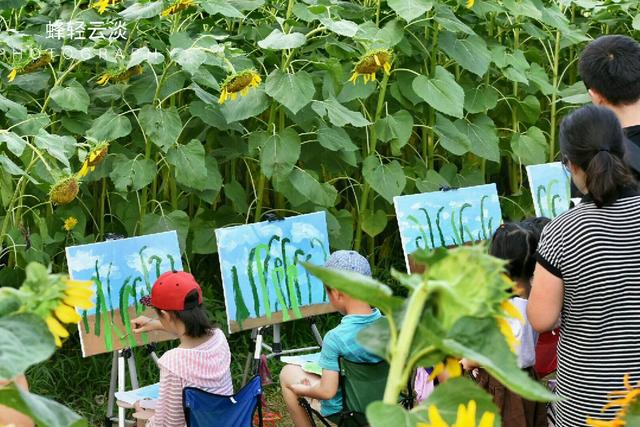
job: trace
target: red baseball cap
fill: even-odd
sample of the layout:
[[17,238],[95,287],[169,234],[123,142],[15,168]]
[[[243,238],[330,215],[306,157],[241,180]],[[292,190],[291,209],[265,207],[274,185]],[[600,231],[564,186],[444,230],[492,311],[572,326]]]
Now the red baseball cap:
[[186,309],[195,308],[193,307],[185,307],[185,300],[187,295],[192,291],[196,290],[198,294],[198,304],[202,304],[202,291],[200,287],[193,276],[189,273],[181,271],[169,271],[159,276],[152,287],[151,293],[151,297],[141,301],[144,305],[149,305],[158,309],[170,311],[182,311]]

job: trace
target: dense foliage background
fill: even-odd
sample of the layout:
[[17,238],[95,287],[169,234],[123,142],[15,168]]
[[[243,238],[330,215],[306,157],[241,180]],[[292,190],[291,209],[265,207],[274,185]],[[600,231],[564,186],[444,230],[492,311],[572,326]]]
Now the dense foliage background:
[[[64,246],[103,240],[109,233],[130,236],[177,228],[186,264],[205,282],[216,320],[225,324],[217,268],[214,228],[264,219],[266,213],[285,215],[327,209],[333,249],[353,247],[367,254],[380,271],[403,261],[393,212],[393,196],[491,182],[498,183],[505,219],[533,214],[523,166],[555,160],[557,153],[556,129],[560,118],[574,105],[589,101],[575,67],[581,48],[590,38],[609,33],[636,34],[640,27],[640,4],[634,0],[475,0],[354,0],[179,0],[175,2],[103,0],[99,2],[0,0],[0,285],[18,286],[24,278],[23,267],[31,260],[53,265],[54,271],[65,271]],[[237,99],[218,103],[225,78],[252,69],[262,80]],[[365,75],[349,82],[358,61],[381,50],[388,53],[391,71],[376,66],[376,80],[365,83]],[[65,204],[52,202],[62,190],[73,193],[68,177],[77,174],[88,161],[96,167],[81,179],[78,195]],[[96,150],[108,144],[108,156],[96,158]]]

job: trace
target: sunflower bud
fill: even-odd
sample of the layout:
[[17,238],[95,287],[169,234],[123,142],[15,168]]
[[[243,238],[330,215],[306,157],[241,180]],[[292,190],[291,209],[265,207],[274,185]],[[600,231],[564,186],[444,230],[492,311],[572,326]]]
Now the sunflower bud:
[[62,205],[67,204],[73,201],[77,195],[79,191],[79,182],[75,176],[70,176],[59,181],[54,184],[51,189],[49,194],[51,202],[58,205]]
[[363,76],[365,84],[369,82],[369,80],[374,81],[376,80],[376,73],[381,70],[388,75],[390,72],[392,55],[390,51],[386,50],[378,50],[365,54],[355,66],[353,73],[349,80],[355,84],[359,76]]
[[262,80],[258,73],[254,70],[244,70],[239,73],[233,74],[227,77],[223,83],[219,100],[219,104],[223,104],[227,99],[236,100],[238,92],[242,96],[246,96],[250,88],[259,86]]

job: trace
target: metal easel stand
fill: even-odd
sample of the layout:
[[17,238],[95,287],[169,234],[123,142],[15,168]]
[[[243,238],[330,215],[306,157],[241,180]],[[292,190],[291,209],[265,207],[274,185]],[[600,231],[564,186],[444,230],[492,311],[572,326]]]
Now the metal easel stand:
[[280,324],[270,325],[273,329],[273,341],[271,346],[264,342],[263,331],[263,327],[253,329],[251,333],[251,338],[252,342],[250,348],[246,361],[242,381],[242,387],[248,382],[249,373],[253,372],[251,362],[257,360],[259,362],[263,349],[268,352],[266,355],[267,359],[273,359],[280,360],[281,355],[288,355],[298,353],[302,353],[319,350],[322,346],[323,341],[313,317],[307,320],[309,320],[312,333],[318,345],[294,349],[283,350],[281,341],[280,328]]
[[[118,416],[114,417],[116,385],[117,385],[117,391],[126,391],[126,369],[128,366],[131,388],[135,389],[139,388],[135,358],[131,348],[114,351],[113,353],[108,400],[107,413],[104,422],[104,427],[111,427],[116,421],[119,427],[125,427],[127,424],[134,425],[130,422],[126,422],[125,417],[125,408],[118,407]],[[154,342],[145,346],[145,350],[147,354],[154,362],[157,366],[158,358],[155,352],[156,347]]]

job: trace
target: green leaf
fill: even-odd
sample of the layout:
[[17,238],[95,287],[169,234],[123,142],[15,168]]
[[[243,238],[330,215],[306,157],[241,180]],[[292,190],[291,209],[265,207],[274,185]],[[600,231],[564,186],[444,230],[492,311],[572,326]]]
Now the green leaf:
[[195,139],[186,144],[179,144],[170,148],[167,153],[167,162],[175,167],[175,178],[178,183],[187,187],[199,190],[204,190],[207,186],[208,181],[207,170],[205,164],[205,149],[201,142]]
[[279,133],[268,136],[260,150],[260,163],[262,173],[268,178],[274,177],[283,178],[287,177],[293,169],[300,156],[301,145],[299,136],[293,129],[289,128]]
[[515,133],[512,137],[511,144],[513,159],[518,162],[524,165],[532,165],[545,163],[547,156],[547,149],[548,147],[545,135],[539,128],[532,126],[523,134]]
[[163,54],[159,52],[151,52],[146,46],[144,47],[133,50],[130,56],[129,60],[127,64],[127,69],[140,64],[145,61],[151,64],[159,64],[163,62],[165,58]]
[[369,121],[365,119],[362,113],[350,110],[341,104],[334,98],[330,98],[323,101],[314,100],[311,105],[314,111],[322,117],[328,114],[329,121],[334,125],[340,127],[350,124],[355,127],[361,127],[369,125]]
[[189,229],[189,216],[183,211],[179,210],[175,210],[166,215],[160,215],[153,213],[147,214],[142,218],[141,227],[141,234],[150,234],[174,230],[177,230],[181,251],[184,251],[186,247],[186,241]]
[[528,123],[536,123],[540,115],[541,108],[539,100],[535,96],[531,95],[527,95],[518,105],[519,109],[522,113]]
[[455,34],[451,32],[444,32],[439,35],[438,43],[441,49],[458,64],[469,71],[481,77],[487,72],[491,59],[491,55],[484,40],[480,37],[476,35],[472,35],[465,38],[457,38]]
[[199,67],[207,60],[207,53],[200,48],[192,47],[187,49],[175,48],[170,51],[170,58],[181,66],[183,70],[187,71],[189,74],[194,75],[198,72]]
[[245,190],[239,182],[234,180],[228,183],[224,184],[224,191],[225,195],[232,203],[234,207],[236,212],[245,215],[248,209],[247,196]]
[[111,141],[129,135],[132,129],[130,121],[126,116],[117,114],[111,109],[110,109],[94,120],[90,128],[85,135],[87,139],[91,139],[98,142],[105,141]]
[[26,146],[26,141],[15,133],[4,130],[0,130],[0,143],[4,142],[7,144],[7,148],[16,156],[21,156]]
[[265,92],[286,107],[295,114],[301,109],[311,102],[315,93],[315,88],[311,76],[303,70],[296,73],[292,74],[276,69],[267,78],[265,84]]
[[633,18],[632,23],[632,28],[637,31],[640,31],[640,13],[639,13]]
[[87,421],[63,405],[47,398],[30,393],[12,384],[0,389],[0,404],[13,408],[20,412],[25,414],[33,419],[38,426],[57,427],[87,427]]
[[474,117],[471,121],[467,120],[457,120],[455,123],[456,128],[462,133],[466,135],[471,144],[470,151],[477,156],[496,162],[500,161],[499,141],[495,124],[487,115],[479,115]]
[[410,412],[399,405],[392,405],[384,403],[381,401],[375,401],[368,405],[366,409],[366,415],[371,427],[414,427],[418,426],[420,422],[425,423],[427,413],[426,409],[420,412]]
[[270,106],[270,101],[264,91],[263,87],[259,87],[254,89],[250,89],[246,96],[240,96],[235,100],[229,100],[224,103],[220,109],[228,125],[229,124],[257,116],[266,110]]
[[0,94],[0,111],[6,113],[6,117],[14,123],[19,122],[27,118],[27,108],[24,106],[7,98]]
[[202,7],[205,11],[211,15],[219,14],[226,17],[231,18],[243,18],[244,16],[237,8],[232,5],[226,0],[205,0],[200,2],[200,7]]
[[349,152],[358,151],[358,146],[353,143],[348,133],[343,128],[329,127],[322,127],[318,129],[317,134],[319,143],[325,148],[332,151],[345,151]]
[[332,248],[336,249],[348,249],[352,248],[353,233],[354,225],[353,217],[350,211],[342,209],[334,213],[330,210],[326,210],[327,216],[327,224]]
[[363,215],[362,228],[364,232],[373,237],[383,232],[387,225],[387,216],[384,210],[379,209],[374,212],[370,210],[364,210],[362,214]]
[[416,185],[417,189],[421,192],[431,192],[440,190],[443,186],[450,186],[450,184],[444,177],[434,170],[428,170],[424,179],[416,181]]
[[34,141],[36,146],[42,150],[46,151],[50,155],[67,167],[70,167],[69,159],[74,153],[76,145],[76,141],[73,137],[50,134],[43,129],[41,129]]
[[0,164],[3,170],[12,175],[20,176],[25,175],[25,171],[17,165],[10,159],[4,154],[0,154]]
[[289,181],[295,189],[309,201],[319,206],[325,207],[332,207],[336,204],[337,192],[334,187],[329,184],[322,184],[308,172],[299,168],[295,168],[288,177]]
[[116,154],[112,160],[113,168],[109,175],[117,191],[127,191],[130,186],[132,191],[137,191],[145,187],[151,183],[156,175],[156,165],[152,160],[146,159],[139,155],[132,159],[127,158],[124,154]]
[[206,124],[220,130],[237,129],[238,125],[236,124],[228,125],[221,111],[220,105],[216,103],[212,104],[208,104],[202,101],[196,100],[191,103],[189,107],[189,113],[203,121]]
[[151,18],[159,16],[163,9],[163,1],[154,1],[156,2],[142,3],[135,3],[118,13],[125,21],[131,21],[135,20]]
[[182,131],[182,122],[178,113],[175,107],[171,107],[167,109],[159,109],[155,108],[151,105],[145,105],[140,111],[138,117],[141,127],[149,140],[166,152],[177,143],[178,138]]
[[412,87],[416,94],[434,108],[440,112],[460,118],[463,118],[464,93],[463,89],[457,84],[453,75],[445,69],[439,65],[436,67],[434,79],[422,75],[418,76],[413,80]]
[[368,184],[389,203],[393,203],[393,197],[400,195],[406,184],[406,179],[403,168],[397,160],[393,160],[387,164],[383,164],[377,156],[371,155],[364,160],[362,168],[363,175]]
[[490,373],[494,377],[512,391],[529,400],[542,401],[555,401],[559,399],[544,386],[531,378],[527,373],[519,368],[515,354],[511,352],[505,339],[499,331],[496,320],[492,318],[462,317],[453,326],[443,342],[446,351],[459,357],[464,357],[477,363]]
[[258,46],[264,49],[281,50],[298,48],[306,43],[306,37],[301,33],[296,32],[285,34],[280,29],[274,29],[266,38],[258,42]]
[[423,15],[433,7],[433,0],[388,0],[387,3],[397,14],[408,22],[410,22]]
[[378,120],[375,125],[378,137],[381,141],[386,142],[396,139],[400,148],[408,142],[411,135],[414,123],[412,114],[405,110],[400,110],[393,114]]
[[465,90],[465,97],[464,108],[467,112],[472,114],[484,112],[493,109],[498,104],[499,94],[497,90],[491,86],[486,86],[474,87],[469,90]]
[[303,262],[304,268],[332,288],[334,288],[358,300],[367,302],[371,305],[377,307],[385,313],[390,313],[394,309],[398,308],[402,303],[402,299],[393,295],[393,293],[390,287],[370,277],[354,272],[327,268]]
[[486,411],[495,414],[493,426],[498,427],[502,426],[502,422],[500,412],[493,402],[492,396],[471,380],[464,377],[459,377],[447,380],[445,383],[439,385],[420,406],[424,408],[425,413],[427,408],[432,405],[437,407],[440,414],[447,423],[454,424],[457,418],[458,408],[460,404],[467,406],[472,399],[476,402],[476,418],[473,425],[479,425],[482,416]]
[[334,20],[330,18],[326,17],[320,18],[320,22],[331,31],[339,35],[347,37],[352,37],[356,35],[358,31],[358,25],[351,21],[342,19],[338,20]]
[[52,355],[55,349],[54,339],[43,320],[34,314],[19,314],[0,318],[0,380],[8,380],[13,378],[17,375],[23,373],[31,366],[46,360]]
[[83,86],[73,79],[66,87],[54,86],[49,93],[50,98],[54,101],[57,106],[66,111],[80,111],[86,113],[90,102],[89,96]]
[[435,21],[447,30],[453,32],[460,32],[471,35],[474,35],[475,33],[472,29],[457,18],[453,12],[451,7],[444,5],[437,5],[436,10]]
[[470,151],[471,143],[468,136],[457,128],[449,119],[438,113],[436,113],[436,123],[434,129],[434,131],[439,137],[438,141],[440,145],[448,151],[455,155],[460,156]]

